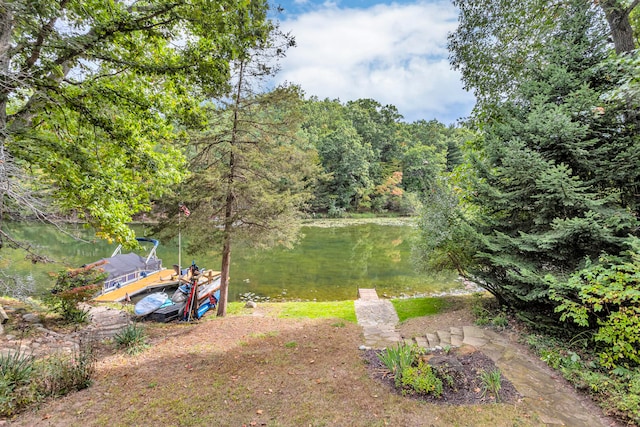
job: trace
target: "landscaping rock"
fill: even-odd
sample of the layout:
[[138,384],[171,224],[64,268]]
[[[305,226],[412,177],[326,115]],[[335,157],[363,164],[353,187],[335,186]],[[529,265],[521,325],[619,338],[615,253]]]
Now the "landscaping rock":
[[40,323],[40,317],[38,314],[32,313],[27,313],[22,315],[23,320],[28,323],[34,323],[32,324]]

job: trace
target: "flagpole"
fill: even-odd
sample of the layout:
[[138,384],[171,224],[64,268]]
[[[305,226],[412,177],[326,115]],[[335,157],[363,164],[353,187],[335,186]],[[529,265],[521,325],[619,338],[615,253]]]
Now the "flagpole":
[[190,214],[189,210],[183,203],[179,203],[179,209],[178,216],[179,214],[178,227],[178,248],[179,252],[178,257],[178,264],[179,270],[178,275],[180,280],[182,275],[181,252],[181,217],[183,213],[186,219]]
[[182,272],[181,265],[181,216],[181,211],[179,208],[178,217],[179,215],[178,227],[179,231],[178,238],[178,248],[179,252],[178,257],[178,269],[179,267],[178,276],[178,283],[180,284]]

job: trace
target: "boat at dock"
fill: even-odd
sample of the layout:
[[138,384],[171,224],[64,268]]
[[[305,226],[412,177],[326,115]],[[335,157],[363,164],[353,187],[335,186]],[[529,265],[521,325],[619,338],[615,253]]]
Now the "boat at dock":
[[170,298],[164,291],[152,293],[141,300],[134,306],[134,312],[137,316],[160,322],[168,322],[174,320],[182,320],[186,321],[199,319],[209,310],[216,307],[219,300],[221,276],[219,272],[207,271],[200,272],[192,267],[189,272],[190,280],[178,287]]
[[[174,288],[190,283],[192,272],[197,270],[197,266],[193,265],[184,271],[180,271],[178,265],[171,269],[163,268],[161,259],[157,257],[156,251],[159,245],[159,240],[147,238],[137,238],[138,243],[151,243],[151,247],[145,257],[134,252],[128,253],[122,253],[122,245],[117,246],[111,257],[101,259],[93,263],[85,265],[81,269],[89,269],[96,268],[108,274],[99,293],[92,300],[96,302],[119,302],[128,301],[137,296],[146,294],[156,291]],[[210,282],[221,273],[209,270],[204,272],[197,271],[199,276],[199,283]]]
[[99,293],[93,300],[99,302],[119,302],[127,300],[136,295],[150,290],[179,284],[179,279],[174,269],[162,268],[162,260],[158,257],[156,252],[160,241],[153,239],[141,237],[136,239],[140,244],[151,243],[151,247],[145,257],[134,252],[122,253],[122,245],[118,246],[109,258],[104,258],[82,267],[84,269],[98,268],[108,274]]
[[133,297],[140,294],[149,292],[155,289],[161,289],[178,286],[180,280],[173,269],[163,269],[158,271],[124,284],[107,292],[101,294],[93,298],[94,302],[121,302],[129,300]]

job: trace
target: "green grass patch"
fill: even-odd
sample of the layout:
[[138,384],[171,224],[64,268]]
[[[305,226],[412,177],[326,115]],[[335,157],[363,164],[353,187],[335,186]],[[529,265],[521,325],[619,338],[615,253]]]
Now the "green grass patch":
[[348,301],[322,302],[294,302],[272,303],[278,306],[278,317],[285,318],[334,318],[355,323],[357,322],[355,311],[354,301]]
[[401,322],[413,318],[437,314],[449,305],[447,301],[441,298],[433,298],[425,297],[423,298],[393,299],[391,301],[395,308]]
[[[228,302],[227,305],[227,315],[241,315],[251,311],[251,309],[246,309],[245,306],[246,302]],[[217,306],[216,309],[217,311]]]
[[147,343],[147,335],[144,327],[138,324],[134,323],[129,325],[114,336],[114,340],[117,346],[118,347],[125,350],[128,354],[133,355],[140,353],[149,347]]
[[271,337],[275,337],[279,335],[279,332],[277,331],[268,331],[270,332],[262,333],[251,333],[249,336],[252,338],[261,339]]
[[[274,317],[287,318],[333,318],[355,323],[357,322],[355,311],[354,301],[348,300],[346,301],[314,302],[264,302],[258,303],[259,310],[265,315]],[[227,306],[227,315],[232,316],[252,315],[256,309],[245,307],[246,302],[229,302]],[[212,315],[210,319],[216,319]]]

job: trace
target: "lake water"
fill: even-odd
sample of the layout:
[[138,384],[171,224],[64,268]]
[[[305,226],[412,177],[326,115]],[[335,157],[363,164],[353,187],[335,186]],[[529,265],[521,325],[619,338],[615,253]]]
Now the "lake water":
[[[379,295],[395,296],[431,294],[458,290],[463,287],[454,274],[433,277],[416,272],[411,257],[411,242],[415,235],[415,228],[405,225],[360,224],[336,227],[303,227],[302,232],[304,236],[299,244],[291,250],[279,248],[258,251],[237,246],[233,248],[229,297],[231,301],[240,300],[242,295],[250,292],[274,300],[310,300],[324,301],[357,299],[357,288],[376,288]],[[85,240],[79,241],[49,226],[38,224],[20,225],[10,227],[16,237],[34,243],[34,249],[59,262],[54,264],[32,264],[23,253],[1,249],[0,269],[5,274],[16,275],[24,280],[32,280],[39,293],[45,292],[53,283],[49,273],[61,271],[67,266],[77,267],[111,255],[116,246],[91,237],[93,233],[80,227],[69,229],[71,233],[81,237]],[[189,265],[193,259],[201,268],[220,269],[220,256],[214,252],[193,257],[185,253],[184,249],[181,257],[183,266]],[[158,253],[166,268],[178,263],[178,245],[176,241],[161,242]],[[144,235],[144,228],[136,228],[138,235]],[[183,244],[189,237],[183,235]]]

